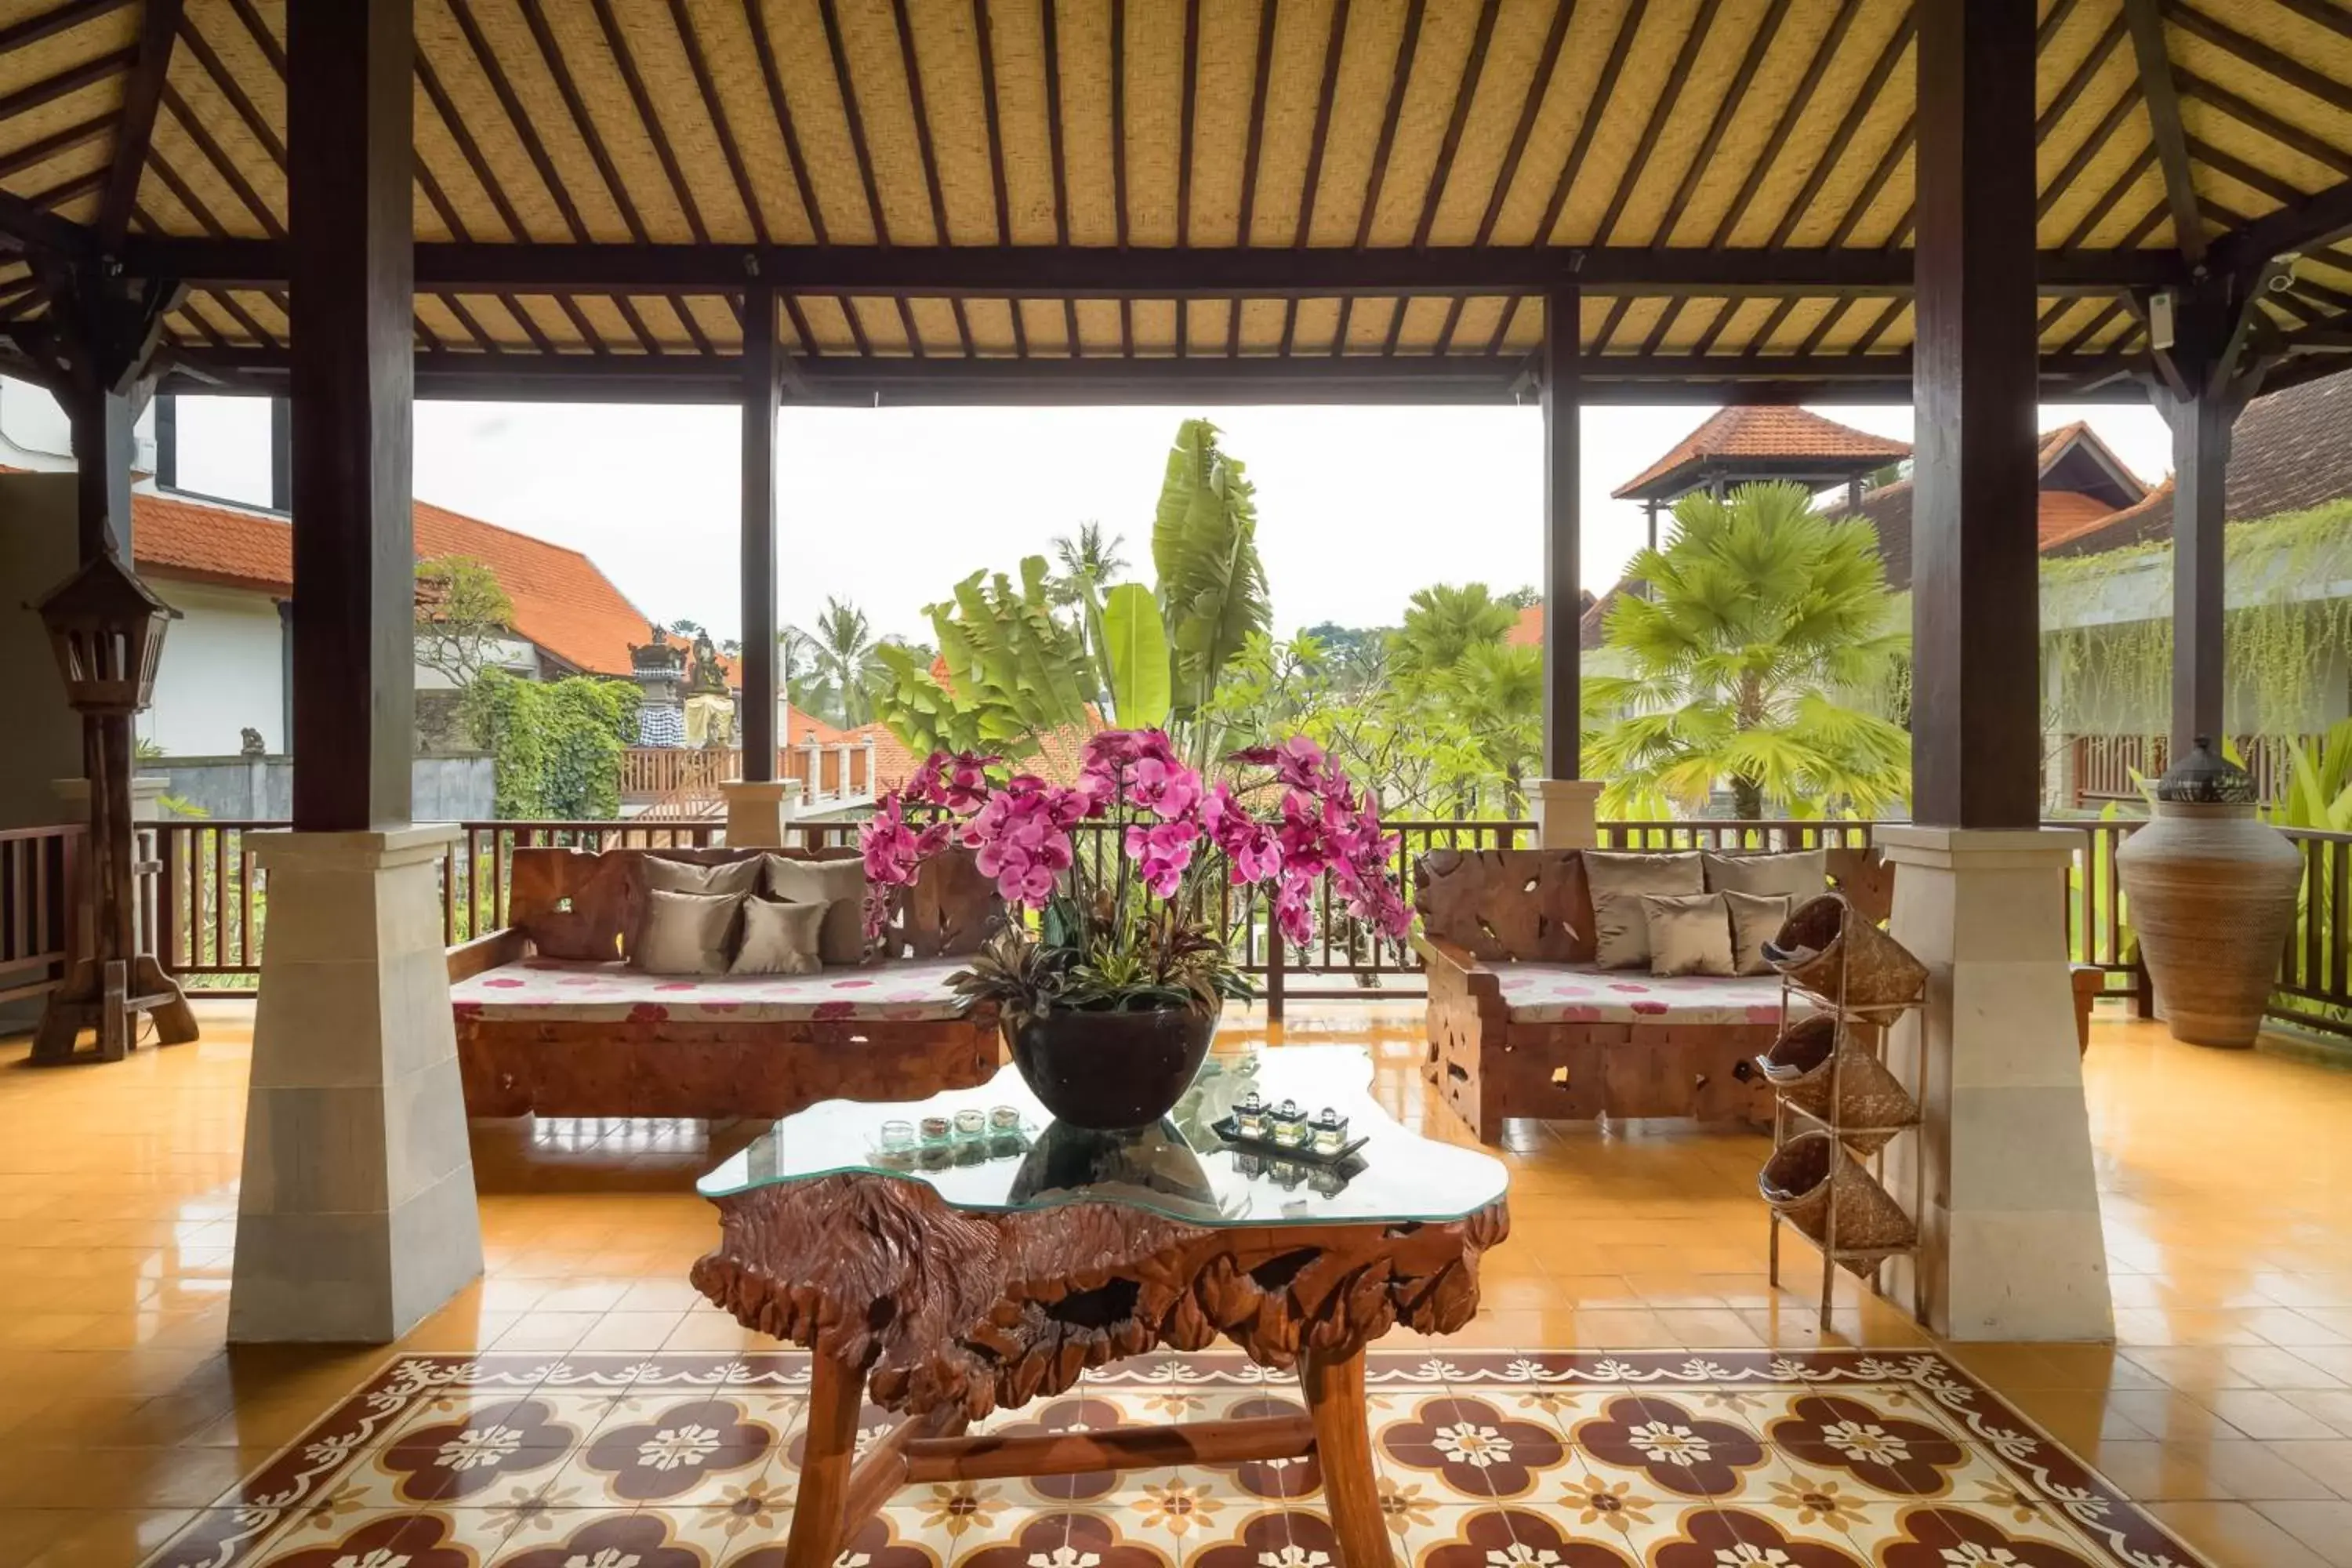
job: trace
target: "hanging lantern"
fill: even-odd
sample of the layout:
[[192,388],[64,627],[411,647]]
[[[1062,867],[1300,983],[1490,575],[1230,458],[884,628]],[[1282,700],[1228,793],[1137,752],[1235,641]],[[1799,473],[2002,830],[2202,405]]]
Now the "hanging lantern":
[[161,600],[109,549],[90,561],[40,602],[37,608],[49,635],[70,707],[87,715],[130,715],[149,707],[167,624],[180,614]]

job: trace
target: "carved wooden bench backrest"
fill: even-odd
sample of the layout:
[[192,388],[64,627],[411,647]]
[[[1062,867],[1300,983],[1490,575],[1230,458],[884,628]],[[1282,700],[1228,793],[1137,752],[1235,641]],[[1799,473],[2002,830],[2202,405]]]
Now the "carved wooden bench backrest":
[[[1415,868],[1415,902],[1425,935],[1463,947],[1480,960],[1587,963],[1593,959],[1593,910],[1581,856],[1576,849],[1432,849],[1420,858]],[[1891,911],[1893,870],[1875,848],[1832,847],[1824,856],[1830,880],[1871,922],[1883,922]]]
[[[856,848],[610,848],[600,851],[556,847],[519,847],[511,853],[508,923],[523,933],[540,953],[555,958],[608,960],[621,957],[624,933],[635,928],[642,907],[644,885],[639,868],[646,856],[708,865],[772,855],[800,860],[856,859]],[[925,862],[914,885],[897,898],[884,951],[890,956],[950,956],[975,952],[1002,917],[1003,907],[992,880],[979,872],[971,852],[953,847]]]

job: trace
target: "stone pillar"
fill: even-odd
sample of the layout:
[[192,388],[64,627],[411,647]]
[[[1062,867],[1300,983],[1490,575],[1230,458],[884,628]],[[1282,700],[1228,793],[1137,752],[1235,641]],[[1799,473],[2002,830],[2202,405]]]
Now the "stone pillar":
[[[2056,829],[1983,829],[1900,826],[1877,828],[1874,838],[1896,870],[1891,933],[1930,968],[1927,1005],[1892,1031],[1887,1060],[1922,1101],[1924,1125],[1886,1150],[1886,1187],[1919,1221],[1919,1258],[1891,1264],[1896,1300],[1908,1295],[1924,1323],[1939,1336],[1960,1341],[2103,1341],[2114,1338],[2106,1265],[2074,1017],[2062,893],[2070,856],[2084,846],[2081,833]],[[1924,1078],[1917,1073],[1924,1030]]]
[[793,786],[789,781],[763,780],[736,780],[720,784],[719,790],[726,802],[726,836],[729,847],[783,847],[788,795]]
[[1537,829],[1538,848],[1589,848],[1598,847],[1597,799],[1603,784],[1598,780],[1545,778],[1529,782],[1529,804]]
[[228,1337],[233,1342],[384,1342],[398,1337],[482,1271],[482,1252],[441,932],[437,870],[446,850],[461,837],[456,825],[425,825],[375,831],[255,834],[252,843],[268,877],[271,920],[257,1006]]

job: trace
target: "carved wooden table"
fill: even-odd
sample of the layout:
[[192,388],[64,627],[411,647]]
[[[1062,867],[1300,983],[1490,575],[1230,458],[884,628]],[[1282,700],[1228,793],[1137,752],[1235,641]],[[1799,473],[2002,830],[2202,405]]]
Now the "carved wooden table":
[[[1507,1233],[1505,1168],[1475,1151],[1426,1142],[1391,1122],[1369,1096],[1370,1059],[1353,1047],[1302,1047],[1212,1058],[1179,1108],[1157,1128],[1105,1135],[1052,1123],[1010,1066],[988,1084],[906,1106],[830,1101],[786,1119],[699,1184],[721,1212],[721,1244],[693,1267],[693,1283],[744,1323],[814,1352],[808,1434],[785,1560],[791,1568],[828,1568],[849,1534],[904,1484],[1183,1464],[1221,1464],[1317,1454],[1345,1568],[1385,1568],[1393,1561],[1375,1486],[1364,1403],[1362,1350],[1394,1325],[1450,1333],[1475,1313],[1477,1258]],[[1041,1436],[964,1436],[967,1424],[996,1409],[1065,1392],[1089,1368],[1164,1346],[1199,1351],[1222,1333],[1263,1366],[1297,1370],[1307,1414]],[[1347,1114],[1367,1145],[1337,1169],[1265,1159],[1232,1147],[1210,1129],[1246,1089]],[[886,1155],[875,1145],[881,1123],[1002,1105],[1021,1110],[1024,1132],[909,1154]],[[853,1465],[857,1416],[866,1399],[904,1418]]]

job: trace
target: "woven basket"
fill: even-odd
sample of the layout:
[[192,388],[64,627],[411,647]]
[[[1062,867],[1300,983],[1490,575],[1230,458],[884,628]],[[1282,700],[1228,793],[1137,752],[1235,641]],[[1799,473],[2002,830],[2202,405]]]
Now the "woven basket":
[[[1849,1024],[1842,1032],[1835,1018],[1816,1015],[1791,1025],[1757,1062],[1781,1100],[1811,1116],[1836,1123],[1840,1138],[1859,1153],[1872,1153],[1919,1120],[1916,1102]],[[1834,1080],[1840,1100],[1832,1112],[1831,1099]]]
[[[1825,1244],[1833,1192],[1838,1220],[1834,1247],[1841,1252],[1907,1248],[1916,1239],[1913,1223],[1884,1188],[1827,1132],[1812,1131],[1795,1135],[1775,1151],[1759,1176],[1759,1190],[1767,1204],[1816,1245]],[[1841,1263],[1859,1277],[1869,1278],[1875,1270],[1875,1261],[1843,1258]]]
[[1878,927],[1859,916],[1842,895],[1831,892],[1813,899],[1794,910],[1775,937],[1764,944],[1765,958],[1791,982],[1839,1008],[1848,1010],[1892,1006],[1914,1001],[1924,992],[1927,967]]

